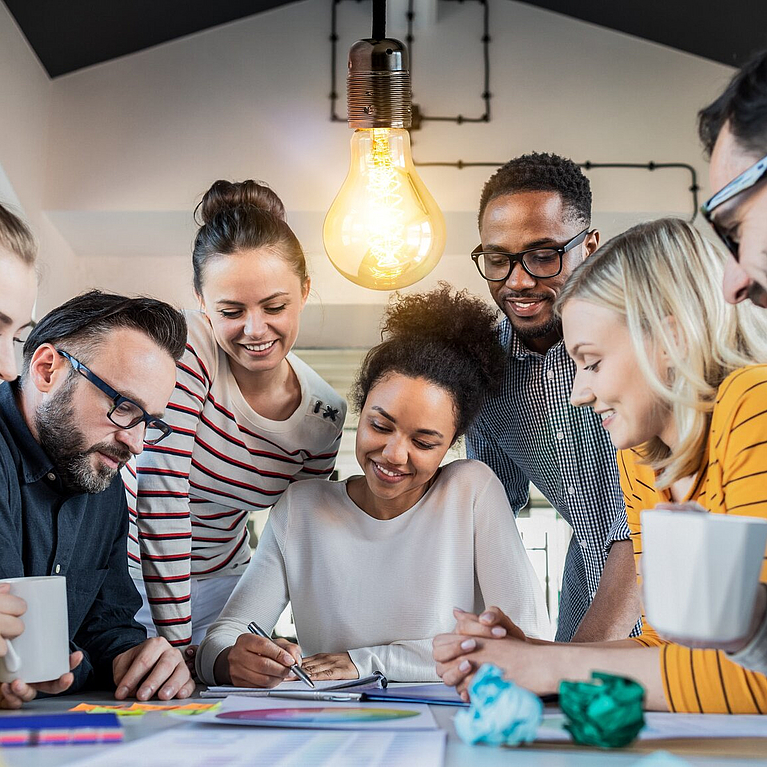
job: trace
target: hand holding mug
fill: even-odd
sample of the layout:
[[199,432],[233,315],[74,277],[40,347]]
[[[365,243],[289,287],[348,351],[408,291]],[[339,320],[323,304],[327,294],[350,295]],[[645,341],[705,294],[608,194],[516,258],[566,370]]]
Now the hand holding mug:
[[11,585],[5,582],[0,582],[0,657],[6,656],[8,652],[8,645],[5,639],[18,637],[24,631],[24,624],[20,617],[26,610],[26,604],[24,600],[10,593]]
[[53,695],[65,692],[73,684],[74,676],[71,672],[82,662],[83,654],[80,650],[69,655],[69,672],[63,674],[57,679],[50,681],[28,684],[19,679],[8,682],[0,683],[0,709],[17,709],[22,707],[23,703],[33,700],[39,692]]
[[[0,651],[0,683],[11,683],[19,680],[27,685],[61,680],[70,670],[69,637],[66,586],[66,579],[62,576],[31,576],[6,579],[0,583],[0,630],[4,652]],[[18,616],[23,615],[22,621]]]

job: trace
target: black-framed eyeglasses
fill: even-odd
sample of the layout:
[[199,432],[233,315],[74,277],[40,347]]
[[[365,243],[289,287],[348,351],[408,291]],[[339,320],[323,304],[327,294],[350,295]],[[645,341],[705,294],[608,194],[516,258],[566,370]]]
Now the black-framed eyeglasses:
[[562,259],[564,254],[581,244],[593,230],[584,229],[561,247],[543,247],[533,248],[514,254],[501,251],[483,251],[481,244],[471,253],[471,257],[482,277],[488,281],[503,282],[507,280],[517,262],[521,264],[524,270],[531,276],[537,278],[550,278],[559,275],[562,269]]
[[732,239],[727,232],[720,227],[712,217],[714,211],[720,206],[740,194],[752,188],[767,175],[767,156],[765,156],[731,181],[701,206],[701,213],[736,260],[739,258],[739,243]]
[[122,395],[105,382],[81,362],[64,350],[56,349],[57,353],[69,361],[75,371],[81,375],[103,392],[111,399],[112,405],[107,414],[110,421],[117,426],[123,429],[130,429],[143,422],[146,427],[144,441],[149,444],[156,444],[172,433],[171,427],[162,420],[147,413],[142,407],[132,400]]

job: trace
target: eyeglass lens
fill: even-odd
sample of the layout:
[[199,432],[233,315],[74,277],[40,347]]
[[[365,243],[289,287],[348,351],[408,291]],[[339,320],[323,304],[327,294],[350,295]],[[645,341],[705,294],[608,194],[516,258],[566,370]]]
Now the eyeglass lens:
[[[543,278],[554,276],[560,271],[560,254],[554,249],[541,249],[524,253],[521,257],[513,260],[521,260],[527,271],[534,276]],[[483,253],[479,260],[480,271],[485,278],[491,280],[506,279],[513,268],[508,255],[501,253]]]

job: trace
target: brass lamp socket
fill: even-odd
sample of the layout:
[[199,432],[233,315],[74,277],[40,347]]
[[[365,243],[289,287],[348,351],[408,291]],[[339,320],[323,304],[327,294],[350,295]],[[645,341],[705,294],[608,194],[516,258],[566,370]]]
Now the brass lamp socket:
[[385,38],[381,40],[365,39],[357,41],[351,48],[349,53],[347,83],[348,111],[348,126],[355,129],[378,128],[410,128],[412,119],[411,84],[407,48],[398,40]]

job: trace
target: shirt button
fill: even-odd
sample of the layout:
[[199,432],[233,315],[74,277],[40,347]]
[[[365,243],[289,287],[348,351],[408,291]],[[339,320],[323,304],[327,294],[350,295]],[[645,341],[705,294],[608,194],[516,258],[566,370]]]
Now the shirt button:
[[568,488],[568,492],[570,495],[574,495],[576,492],[576,491],[575,487],[571,486],[569,487]]
[[57,564],[55,567],[55,573],[57,573],[58,574],[60,572],[61,568],[60,564]]
[[548,370],[547,373],[547,377],[549,380],[553,380],[555,376],[555,374],[553,370]]
[[49,472],[46,476],[47,476],[47,479],[51,481],[55,481],[56,480],[56,476],[53,472]]
[[563,432],[561,431],[559,431],[558,433],[557,431],[556,438],[559,440],[563,440],[565,436]]
[[581,539],[580,541],[579,539],[579,543],[582,548],[587,548],[589,547],[589,543],[587,540],[583,539]]

